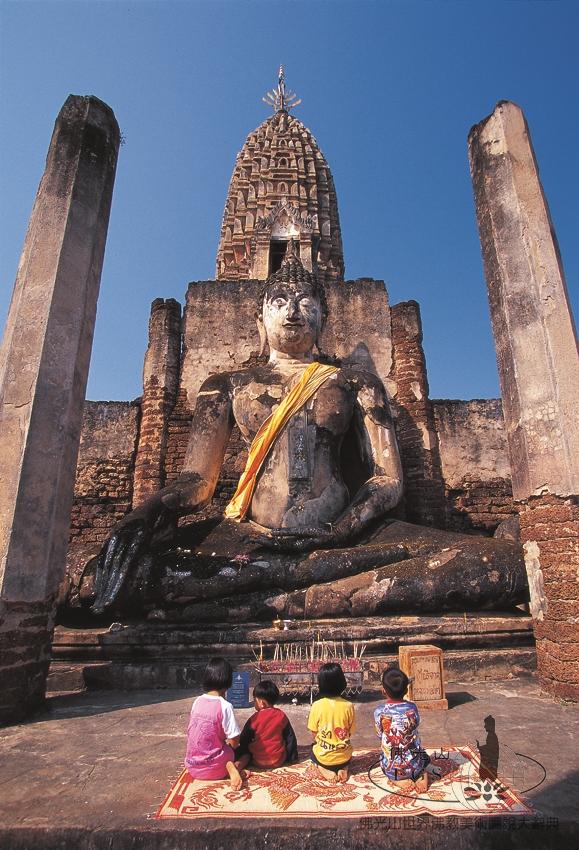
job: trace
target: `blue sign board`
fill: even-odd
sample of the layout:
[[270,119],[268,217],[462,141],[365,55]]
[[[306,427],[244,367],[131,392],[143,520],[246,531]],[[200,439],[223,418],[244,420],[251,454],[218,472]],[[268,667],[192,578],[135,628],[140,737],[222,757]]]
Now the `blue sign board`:
[[250,672],[234,672],[233,677],[232,686],[228,689],[225,699],[230,702],[234,708],[246,708],[251,706],[249,698]]

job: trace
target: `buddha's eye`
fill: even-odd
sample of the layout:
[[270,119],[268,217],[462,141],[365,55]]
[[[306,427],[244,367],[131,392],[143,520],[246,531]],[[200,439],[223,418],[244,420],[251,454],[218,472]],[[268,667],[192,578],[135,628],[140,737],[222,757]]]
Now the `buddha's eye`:
[[300,297],[300,304],[301,304],[308,307],[313,305],[313,299],[309,296],[304,296]]
[[280,296],[278,296],[271,302],[273,306],[279,308],[285,305],[286,301],[286,299]]

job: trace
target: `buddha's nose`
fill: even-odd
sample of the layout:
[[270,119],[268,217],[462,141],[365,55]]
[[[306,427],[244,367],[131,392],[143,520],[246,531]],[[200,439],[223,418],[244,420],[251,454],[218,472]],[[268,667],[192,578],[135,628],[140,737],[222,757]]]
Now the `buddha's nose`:
[[299,305],[297,299],[290,299],[288,303],[287,314],[288,319],[295,319],[299,318]]

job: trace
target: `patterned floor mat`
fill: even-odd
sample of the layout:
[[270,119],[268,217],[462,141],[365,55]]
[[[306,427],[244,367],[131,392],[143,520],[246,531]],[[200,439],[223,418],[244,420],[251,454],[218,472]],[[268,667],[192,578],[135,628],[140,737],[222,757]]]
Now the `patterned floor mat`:
[[392,816],[429,814],[435,816],[530,815],[534,811],[516,792],[499,779],[492,781],[479,777],[480,758],[469,746],[434,749],[427,748],[431,761],[428,770],[432,779],[427,792],[418,794],[412,785],[403,790],[387,780],[379,766],[377,750],[358,751],[351,763],[351,776],[346,784],[332,784],[320,778],[305,749],[299,763],[268,771],[249,771],[241,791],[233,791],[226,781],[193,781],[187,771],[183,770],[156,814],[157,818],[232,817],[362,817],[371,815]]

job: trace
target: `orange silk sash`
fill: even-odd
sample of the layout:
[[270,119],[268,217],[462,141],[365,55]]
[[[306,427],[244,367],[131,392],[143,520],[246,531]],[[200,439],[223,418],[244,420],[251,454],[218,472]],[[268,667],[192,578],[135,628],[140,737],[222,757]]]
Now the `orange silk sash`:
[[258,431],[250,447],[246,466],[241,476],[235,493],[225,510],[225,516],[239,521],[244,518],[249,508],[256,483],[257,476],[269,452],[280,433],[290,419],[316,392],[329,377],[338,371],[337,367],[325,365],[314,361],[304,371],[299,381],[287,394],[273,413],[267,418]]

